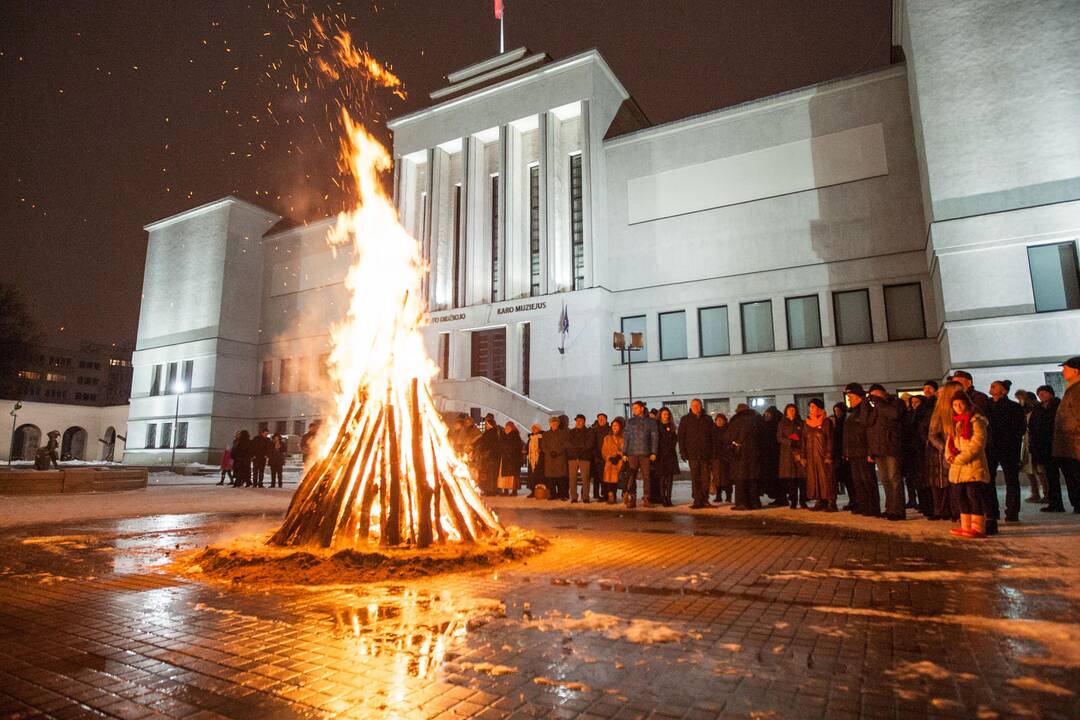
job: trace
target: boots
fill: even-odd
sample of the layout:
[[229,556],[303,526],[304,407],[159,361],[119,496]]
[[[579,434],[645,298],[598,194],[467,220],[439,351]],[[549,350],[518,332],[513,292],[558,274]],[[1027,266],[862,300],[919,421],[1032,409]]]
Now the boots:
[[966,537],[971,538],[986,538],[986,518],[982,515],[971,515],[971,524],[970,529]]
[[971,531],[972,523],[972,515],[968,514],[960,514],[960,526],[950,530],[950,534],[959,537],[968,537]]

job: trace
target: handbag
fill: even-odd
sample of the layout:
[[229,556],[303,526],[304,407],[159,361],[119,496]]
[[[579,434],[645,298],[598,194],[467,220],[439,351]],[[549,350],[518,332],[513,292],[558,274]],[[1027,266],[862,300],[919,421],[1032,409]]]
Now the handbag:
[[618,489],[626,492],[627,490],[635,480],[637,474],[629,467],[629,463],[624,463],[623,467],[619,469],[618,478]]

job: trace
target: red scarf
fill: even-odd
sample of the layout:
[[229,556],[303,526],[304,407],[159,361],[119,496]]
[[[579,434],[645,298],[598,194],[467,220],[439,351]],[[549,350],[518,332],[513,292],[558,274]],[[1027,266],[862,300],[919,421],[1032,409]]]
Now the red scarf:
[[[964,413],[953,416],[954,423],[958,426],[958,432],[960,437],[966,440],[970,440],[973,436],[973,430],[972,413],[969,411]],[[948,443],[951,454],[959,454],[959,450],[956,445],[952,436]]]

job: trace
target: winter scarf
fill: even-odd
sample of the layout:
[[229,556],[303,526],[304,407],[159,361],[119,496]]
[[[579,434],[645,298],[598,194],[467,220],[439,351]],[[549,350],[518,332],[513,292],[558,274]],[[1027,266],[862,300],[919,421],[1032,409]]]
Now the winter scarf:
[[[954,422],[958,427],[960,437],[966,440],[970,440],[973,436],[973,430],[972,413],[969,411],[961,414],[954,414],[953,417]],[[955,455],[960,452],[955,442],[955,437],[950,437],[948,443],[950,454]]]

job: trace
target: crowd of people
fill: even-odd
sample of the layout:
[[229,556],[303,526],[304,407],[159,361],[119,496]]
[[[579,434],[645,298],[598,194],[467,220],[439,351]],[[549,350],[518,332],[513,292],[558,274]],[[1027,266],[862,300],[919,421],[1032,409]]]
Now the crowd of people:
[[[282,488],[284,468],[288,453],[287,439],[279,432],[272,434],[265,427],[253,438],[247,430],[236,431],[232,444],[224,451],[220,464],[220,480],[218,486],[226,485],[226,479],[231,487]],[[313,422],[300,440],[301,451],[305,457],[310,453],[318,428]],[[269,485],[266,484],[266,472],[269,468]]]
[[[680,459],[688,464],[694,510],[715,507],[714,503],[732,503],[732,510],[749,511],[768,505],[827,512],[844,511],[901,522],[912,509],[930,519],[957,522],[951,534],[975,539],[995,534],[1002,514],[996,489],[996,473],[1001,469],[1005,485],[1004,521],[1020,521],[1022,472],[1031,486],[1026,502],[1041,504],[1042,512],[1065,512],[1060,481],[1063,476],[1072,512],[1080,512],[1080,356],[1061,363],[1067,390],[1060,400],[1049,384],[1032,391],[1013,390],[1008,379],[991,382],[987,395],[974,387],[970,372],[955,371],[943,385],[928,379],[919,394],[893,396],[881,385],[847,384],[844,401],[828,409],[821,399],[811,400],[805,419],[793,403],[780,412],[774,405],[761,413],[742,403],[731,417],[706,414],[699,399],[692,400],[687,414],[676,423],[669,408],[648,409],[645,403],[635,402],[629,419],[599,413],[591,424],[584,415],[551,417],[547,431],[534,424],[526,440],[511,421],[500,427],[491,413],[485,417],[482,431],[465,415],[451,424],[450,440],[461,456],[467,458],[483,493],[517,495],[524,465],[530,498],[591,502],[637,504],[641,478],[641,506],[672,506],[672,480],[681,473]],[[843,494],[848,500],[841,509],[837,499]]]

